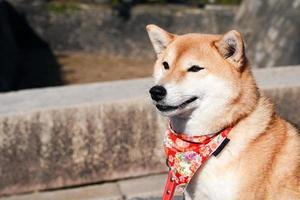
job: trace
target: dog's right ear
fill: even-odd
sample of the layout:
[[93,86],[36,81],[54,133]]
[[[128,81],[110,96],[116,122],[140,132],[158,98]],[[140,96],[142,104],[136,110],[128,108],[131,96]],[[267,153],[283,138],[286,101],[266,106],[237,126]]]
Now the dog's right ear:
[[243,39],[241,35],[238,31],[233,30],[228,32],[224,35],[222,37],[220,40],[216,42],[216,45],[221,55],[227,60],[234,65],[238,69],[245,65],[247,61],[245,54],[244,43]]
[[170,44],[174,39],[175,35],[172,34],[155,25],[154,25],[151,24],[146,26],[147,31],[152,44],[157,55],[161,54],[166,48],[168,44]]

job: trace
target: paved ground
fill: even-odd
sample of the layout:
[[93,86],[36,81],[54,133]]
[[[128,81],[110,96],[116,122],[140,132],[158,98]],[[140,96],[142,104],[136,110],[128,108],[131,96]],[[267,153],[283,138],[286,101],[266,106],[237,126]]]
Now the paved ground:
[[[150,176],[131,179],[108,183],[98,184],[67,189],[49,191],[32,193],[0,198],[0,200],[160,200],[163,190],[166,178],[166,174],[161,174],[159,175],[154,175]],[[176,200],[181,200],[182,198],[178,192]]]

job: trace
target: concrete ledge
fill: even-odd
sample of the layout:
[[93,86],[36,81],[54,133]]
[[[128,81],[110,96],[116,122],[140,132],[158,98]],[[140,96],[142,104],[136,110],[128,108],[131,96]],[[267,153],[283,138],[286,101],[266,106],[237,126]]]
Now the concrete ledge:
[[[164,172],[166,170],[162,148],[162,137],[165,125],[165,121],[156,113],[147,96],[149,88],[152,84],[150,79],[139,79],[141,80],[122,81],[72,86],[29,90],[9,93],[0,95],[0,152],[0,195],[4,195],[93,183]],[[254,72],[260,86],[277,104],[277,108],[280,114],[295,124],[300,125],[300,109],[298,102],[300,98],[300,66],[258,70]]]
[[254,74],[256,78],[259,87],[262,91],[264,93],[273,100],[274,104],[275,103],[278,114],[291,123],[299,129],[300,127],[300,93],[300,66],[283,66],[285,67],[272,68],[260,69],[254,70]]
[[88,105],[99,104],[107,102],[110,103],[122,100],[128,101],[129,100],[135,100],[139,98],[144,97],[148,89],[152,84],[152,78],[147,78],[145,79],[138,79],[126,81],[118,81],[98,83],[87,84],[45,88],[41,89],[21,90],[19,91],[0,94],[0,101],[1,105],[6,105],[0,107],[0,115],[17,114],[36,111],[51,109],[70,108],[83,105]]

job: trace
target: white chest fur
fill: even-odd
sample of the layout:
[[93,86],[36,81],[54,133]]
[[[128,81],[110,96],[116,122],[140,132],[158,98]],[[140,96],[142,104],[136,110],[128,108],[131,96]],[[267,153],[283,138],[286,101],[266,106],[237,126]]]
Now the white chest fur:
[[211,157],[207,162],[203,168],[197,172],[187,188],[186,196],[186,200],[191,200],[189,199],[198,200],[233,200],[237,199],[237,194],[238,188],[240,184],[240,179],[241,177],[236,166],[232,166],[228,167],[228,164],[232,161],[232,156],[229,149],[223,151],[219,157]]
[[212,156],[202,168],[203,169],[198,170],[187,189],[186,195],[186,200],[239,200],[239,194],[243,186],[245,179],[245,172],[243,168],[243,160],[241,160],[240,155],[250,142],[266,129],[271,118],[266,116],[271,116],[272,112],[272,109],[267,109],[263,105],[269,102],[265,98],[261,98],[255,110],[245,119],[235,126],[230,133],[229,137],[231,140],[219,155],[217,158]]

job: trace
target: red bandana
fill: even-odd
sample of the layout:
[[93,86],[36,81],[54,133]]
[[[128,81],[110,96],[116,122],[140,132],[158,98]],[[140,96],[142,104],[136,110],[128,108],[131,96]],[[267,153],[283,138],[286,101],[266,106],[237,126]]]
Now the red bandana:
[[227,136],[231,129],[231,127],[229,127],[220,132],[216,134],[207,135],[201,136],[194,136],[190,137],[184,134],[177,134],[169,127],[165,134],[164,147],[167,158],[167,163],[170,168],[168,177],[163,196],[163,200],[171,200],[174,194],[176,187],[180,185],[184,188],[186,187],[193,176],[202,164],[204,164],[207,160],[212,154],[216,156],[225,146],[229,141]]

